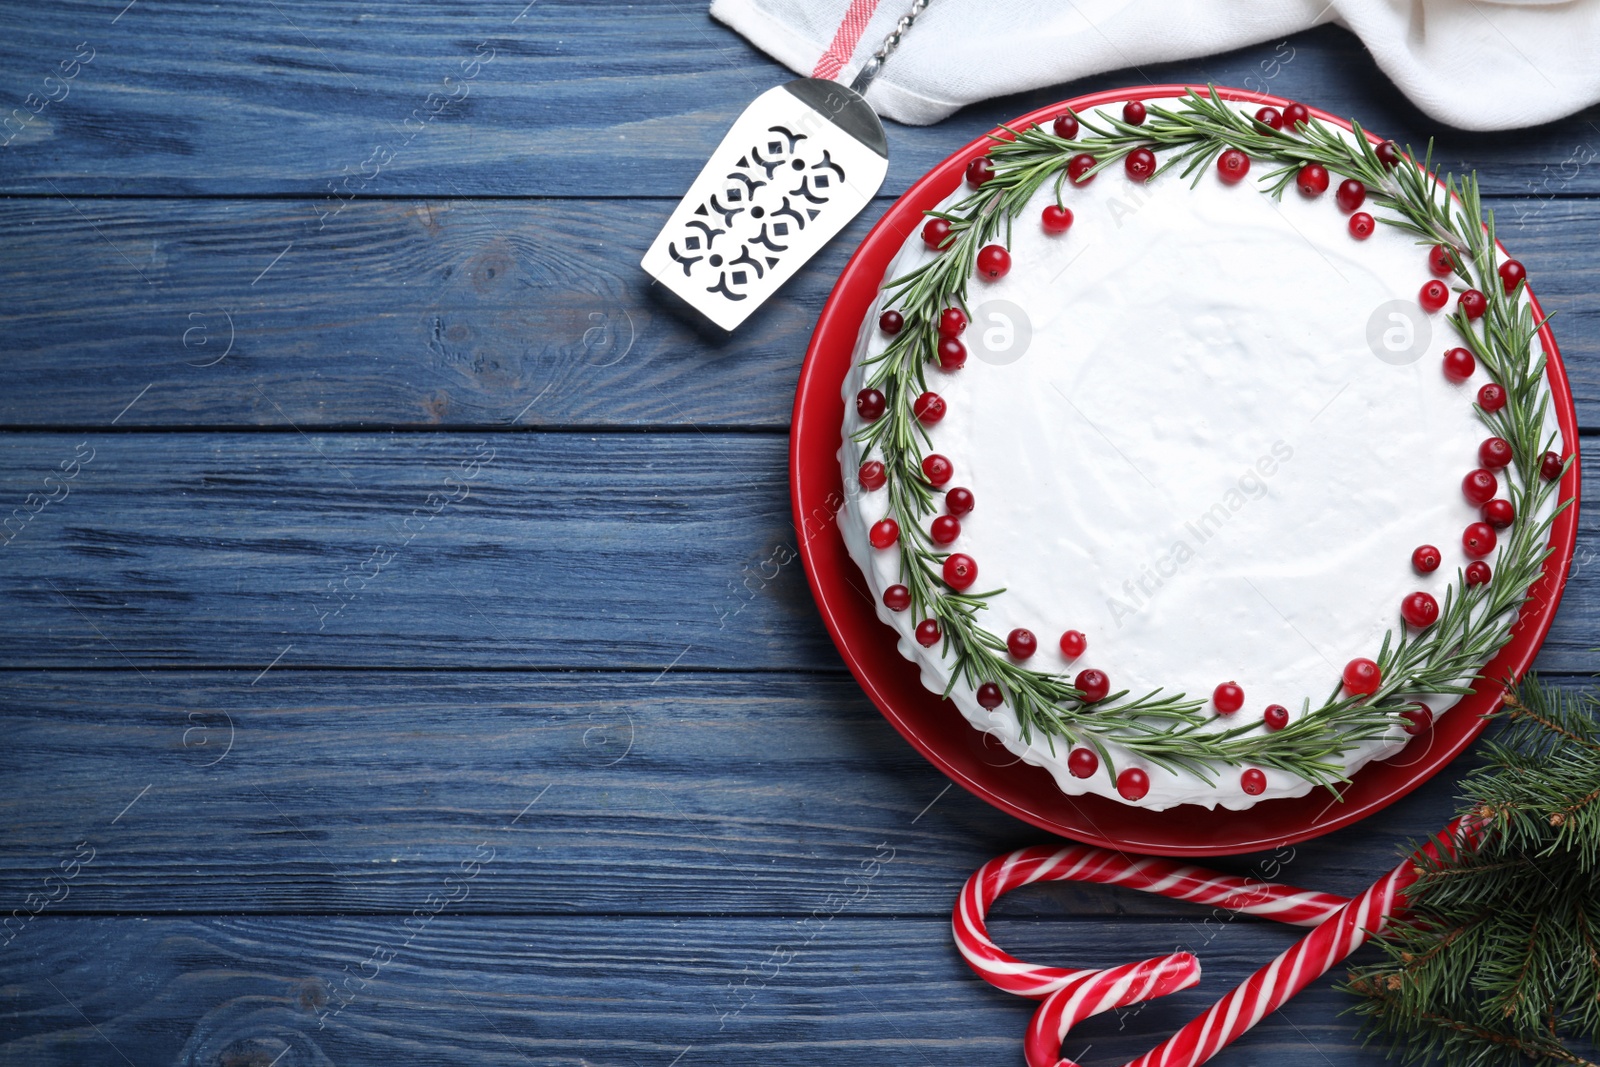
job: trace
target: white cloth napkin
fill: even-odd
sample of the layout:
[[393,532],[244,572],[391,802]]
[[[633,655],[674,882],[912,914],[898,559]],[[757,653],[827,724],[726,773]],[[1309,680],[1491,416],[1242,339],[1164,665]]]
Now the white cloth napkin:
[[[866,98],[882,115],[909,124],[930,124],[977,100],[1066,82],[1102,71],[1202,56],[1275,39],[1324,22],[1335,21],[1357,34],[1395,84],[1423,111],[1443,123],[1470,130],[1508,129],[1552,121],[1600,100],[1600,0],[1087,0],[933,0],[871,86]],[[907,0],[713,0],[710,13],[794,71],[850,81],[911,4]],[[1270,80],[1246,88],[1276,91]]]

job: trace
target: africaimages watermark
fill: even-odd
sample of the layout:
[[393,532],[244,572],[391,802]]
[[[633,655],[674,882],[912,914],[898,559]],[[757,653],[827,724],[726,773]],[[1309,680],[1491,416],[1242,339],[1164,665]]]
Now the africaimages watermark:
[[1138,576],[1125,581],[1121,589],[1125,597],[1107,596],[1107,607],[1117,628],[1149,605],[1167,582],[1175,578],[1183,567],[1198,556],[1207,544],[1218,536],[1249,503],[1268,496],[1268,483],[1294,455],[1294,449],[1286,441],[1278,440],[1233,482],[1215,503],[1184,525],[1167,550],[1141,567]]

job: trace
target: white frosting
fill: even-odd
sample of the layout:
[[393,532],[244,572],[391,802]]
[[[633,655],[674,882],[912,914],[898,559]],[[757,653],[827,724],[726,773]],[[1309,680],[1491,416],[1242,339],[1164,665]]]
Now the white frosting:
[[[1330,192],[1310,201],[1291,189],[1276,201],[1254,184],[1272,166],[1255,159],[1250,180],[1230,188],[1209,169],[1196,188],[1174,172],[1139,187],[1117,166],[1062,194],[1076,221],[1064,236],[1044,233],[1039,214],[1055,195],[1049,183],[1012,223],[1010,273],[1001,281],[969,283],[968,363],[960,372],[928,371],[929,387],[947,399],[950,414],[931,429],[932,451],[947,456],[977,502],[952,549],[977,559],[979,591],[1004,587],[977,619],[992,634],[1026,626],[1040,638],[1031,667],[1070,674],[1090,666],[1106,671],[1114,691],[1186,693],[1207,700],[1218,683],[1233,680],[1245,689],[1246,706],[1218,726],[1258,723],[1267,704],[1282,704],[1296,717],[1330,698],[1349,659],[1375,656],[1405,594],[1424,589],[1440,600],[1467,562],[1460,534],[1478,515],[1459,488],[1488,432],[1471,406],[1485,374],[1456,386],[1441,374],[1441,353],[1461,342],[1442,314],[1421,314],[1416,294],[1429,277],[1424,246],[1389,226],[1357,242]],[[862,425],[849,401],[840,460],[853,495],[840,513],[847,546],[871,583],[881,619],[900,633],[899,647],[935,693],[951,683],[948,658],[914,641],[915,617],[883,607],[881,591],[900,580],[898,549],[872,550],[866,530],[887,513],[887,491],[860,493],[855,472],[866,457],[850,438]],[[1146,769],[1151,789],[1138,806],[1157,810],[1184,803],[1240,809],[1265,799],[1305,795],[1312,783],[1269,768],[1261,796],[1244,794],[1238,769],[1218,768],[1216,783],[1164,770],[1111,745],[1117,765]],[[964,716],[1023,760],[1050,770],[1063,792],[1120,798],[1104,768],[1085,780],[1067,773],[1068,745],[1039,736],[1024,744],[1010,707],[983,710],[970,687],[958,681],[949,695]],[[1379,359],[1367,338],[1375,311],[1380,331],[1404,328],[1379,309],[1393,300],[1428,324],[1432,336],[1409,365]],[[979,333],[988,329],[1003,348],[1005,326],[992,301],[1009,301],[1031,325],[1031,342],[1012,363],[981,356]],[[862,359],[882,352],[889,340],[875,326],[882,295],[860,332],[856,365],[842,387],[848,402],[863,385]],[[1398,728],[1345,754],[1347,771],[1393,754],[1409,739]],[[889,268],[887,282],[932,258],[915,234]],[[1410,553],[1424,543],[1439,547],[1445,562],[1431,576],[1414,573]],[[1088,652],[1068,662],[1056,642],[1068,628],[1087,634]],[[1435,695],[1427,700],[1437,714],[1456,700]]]

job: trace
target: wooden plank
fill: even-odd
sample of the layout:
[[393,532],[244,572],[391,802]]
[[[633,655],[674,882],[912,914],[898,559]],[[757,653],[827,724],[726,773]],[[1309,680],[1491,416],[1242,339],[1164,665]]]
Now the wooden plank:
[[[7,437],[0,498],[25,506],[0,565],[0,591],[14,611],[0,638],[0,661],[12,666],[234,666],[258,670],[282,653],[285,666],[697,669],[838,669],[837,654],[817,621],[789,518],[786,441],[771,435],[401,434],[20,434]],[[1541,661],[1547,670],[1589,669],[1600,576],[1587,562],[1578,569]],[[42,480],[84,456],[73,480]],[[1583,530],[1597,523],[1592,479]]]
[[[945,916],[964,877],[994,855],[1047,838],[950,784],[883,721],[848,676],[378,673],[306,672],[278,667],[267,673],[6,672],[0,675],[0,777],[0,917],[49,899],[48,913],[406,912],[472,856],[493,855],[454,910],[467,913],[801,914],[876,853],[894,854],[857,913]],[[1406,840],[1431,835],[1451,817],[1464,759],[1377,818],[1299,847],[1206,862],[1224,869],[1353,895],[1380,873]],[[999,909],[1006,915],[1204,915],[1203,910],[1121,890],[1060,885],[1014,894]],[[77,854],[90,858],[64,890],[44,880]]]
[[[287,193],[326,197],[330,209],[349,196],[561,195],[680,196],[743,106],[758,93],[793,76],[706,15],[704,4],[628,5],[615,0],[457,6],[443,3],[357,2],[229,5],[197,20],[189,6],[145,0],[123,14],[125,0],[86,0],[8,19],[0,39],[0,68],[8,72],[6,114],[25,126],[6,149],[0,189],[46,195]],[[1132,84],[1214,81],[1303,99],[1417,146],[1436,135],[1438,160],[1478,167],[1491,191],[1547,196],[1600,190],[1595,111],[1530,131],[1471,135],[1425,118],[1395,90],[1354,36],[1326,27],[1225,55],[1118,71],[971,107],[933,128],[890,126],[891,166],[885,190],[896,193],[950,150],[1017,115],[1082,92]],[[941,32],[936,12],[918,33]],[[76,72],[64,85],[44,78]]]
[[733,337],[699,319],[644,274],[637,261],[671,205],[620,201],[368,202],[354,205],[319,234],[312,201],[66,201],[55,199],[0,201],[0,226],[13,235],[13,254],[0,273],[12,298],[0,313],[9,355],[0,371],[0,423],[12,425],[89,424],[148,425],[613,426],[787,426],[802,355],[831,282],[869,226],[865,217]]
[[[816,620],[790,526],[785,441],[777,436],[623,435],[313,435],[289,434],[12,435],[0,442],[6,453],[2,498],[23,506],[0,569],[0,588],[19,611],[0,639],[0,661],[12,666],[235,665],[259,670],[283,654],[283,667],[327,664],[531,669],[553,667],[838,669],[837,655]],[[63,464],[76,465],[76,477],[43,482]]]
[[[809,332],[838,273],[880,211],[868,211],[736,334],[708,327],[648,280],[636,263],[670,204],[615,201],[368,202],[350,206],[324,233],[316,230],[313,201],[139,201],[50,199],[0,202],[0,225],[11,237],[11,255],[0,271],[9,300],[0,317],[9,344],[0,375],[0,423],[16,426],[301,426],[581,426],[785,428]],[[1600,228],[1600,202],[1493,200],[1503,239],[1525,261],[1555,323],[1585,426],[1600,426],[1600,314],[1589,295],[1600,289],[1600,246],[1579,238]]]
[[[398,919],[46,919],[0,958],[0,981],[9,1005],[0,1061],[37,1067],[164,1063],[395,1064],[707,1064],[712,1063],[1013,1065],[1021,1062],[1021,1040],[1035,1003],[995,991],[969,972],[952,947],[947,920],[856,919],[846,911],[768,920],[433,918],[408,931]],[[1068,1038],[1067,1054],[1120,1064],[1151,1048],[1295,939],[1291,928],[1252,923],[1121,922],[1002,922],[994,935],[1023,959],[1106,966],[1186,948],[1201,956],[1205,979],[1194,988],[1087,1023]],[[1348,1067],[1384,1063],[1382,1048],[1360,1049],[1349,997],[1334,990],[1329,975],[1268,1018],[1215,1062],[1224,1065],[1276,1060]]]

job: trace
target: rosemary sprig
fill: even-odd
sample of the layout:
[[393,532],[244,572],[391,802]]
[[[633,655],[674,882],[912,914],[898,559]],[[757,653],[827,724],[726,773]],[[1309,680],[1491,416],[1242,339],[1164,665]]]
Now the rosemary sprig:
[[[1516,614],[1545,563],[1553,514],[1536,520],[1558,483],[1540,478],[1540,459],[1555,437],[1545,430],[1544,358],[1531,356],[1539,328],[1518,287],[1507,294],[1496,272],[1493,216],[1483,214],[1476,177],[1436,176],[1431,169],[1431,144],[1421,165],[1385,166],[1358,125],[1352,135],[1314,120],[1292,130],[1274,130],[1222,101],[1213,88],[1205,94],[1190,91],[1175,108],[1149,104],[1147,122],[1136,127],[1114,118],[1078,117],[1085,135],[1068,141],[1038,126],[997,134],[989,154],[994,170],[990,180],[945,210],[928,213],[950,224],[950,236],[933,260],[888,283],[891,302],[904,316],[903,330],[868,364],[867,383],[888,399],[886,414],[855,434],[864,452],[884,457],[891,515],[900,523],[900,578],[910,591],[914,615],[937,620],[953,665],[947,694],[958,683],[999,685],[1027,741],[1036,732],[1096,750],[1109,776],[1117,773],[1109,742],[1170,771],[1188,771],[1210,783],[1217,766],[1253,765],[1279,769],[1328,787],[1347,780],[1339,760],[1347,750],[1388,730],[1416,694],[1468,692],[1467,681],[1505,644]],[[1158,175],[1174,168],[1196,184],[1219,154],[1231,147],[1279,165],[1263,179],[1269,194],[1279,197],[1307,162],[1362,182],[1386,224],[1452,250],[1457,280],[1485,292],[1489,309],[1476,326],[1458,310],[1448,320],[1508,397],[1503,409],[1478,415],[1514,449],[1510,493],[1519,520],[1511,528],[1492,583],[1470,587],[1460,571],[1435,624],[1418,635],[1390,630],[1377,656],[1383,685],[1369,697],[1341,696],[1337,684],[1329,698],[1279,732],[1260,733],[1254,723],[1218,730],[1198,699],[1152,692],[1129,700],[1125,690],[1089,705],[1066,676],[1023,667],[1008,656],[1003,640],[979,626],[976,613],[1003,590],[958,594],[942,584],[944,551],[934,545],[921,520],[934,510],[934,490],[920,470],[927,433],[912,411],[914,398],[926,389],[926,365],[937,360],[937,316],[949,305],[968,310],[967,289],[979,249],[995,240],[1044,186],[1052,181],[1058,204],[1070,159],[1086,152],[1095,158],[1094,174],[1142,146],[1158,153]]]

